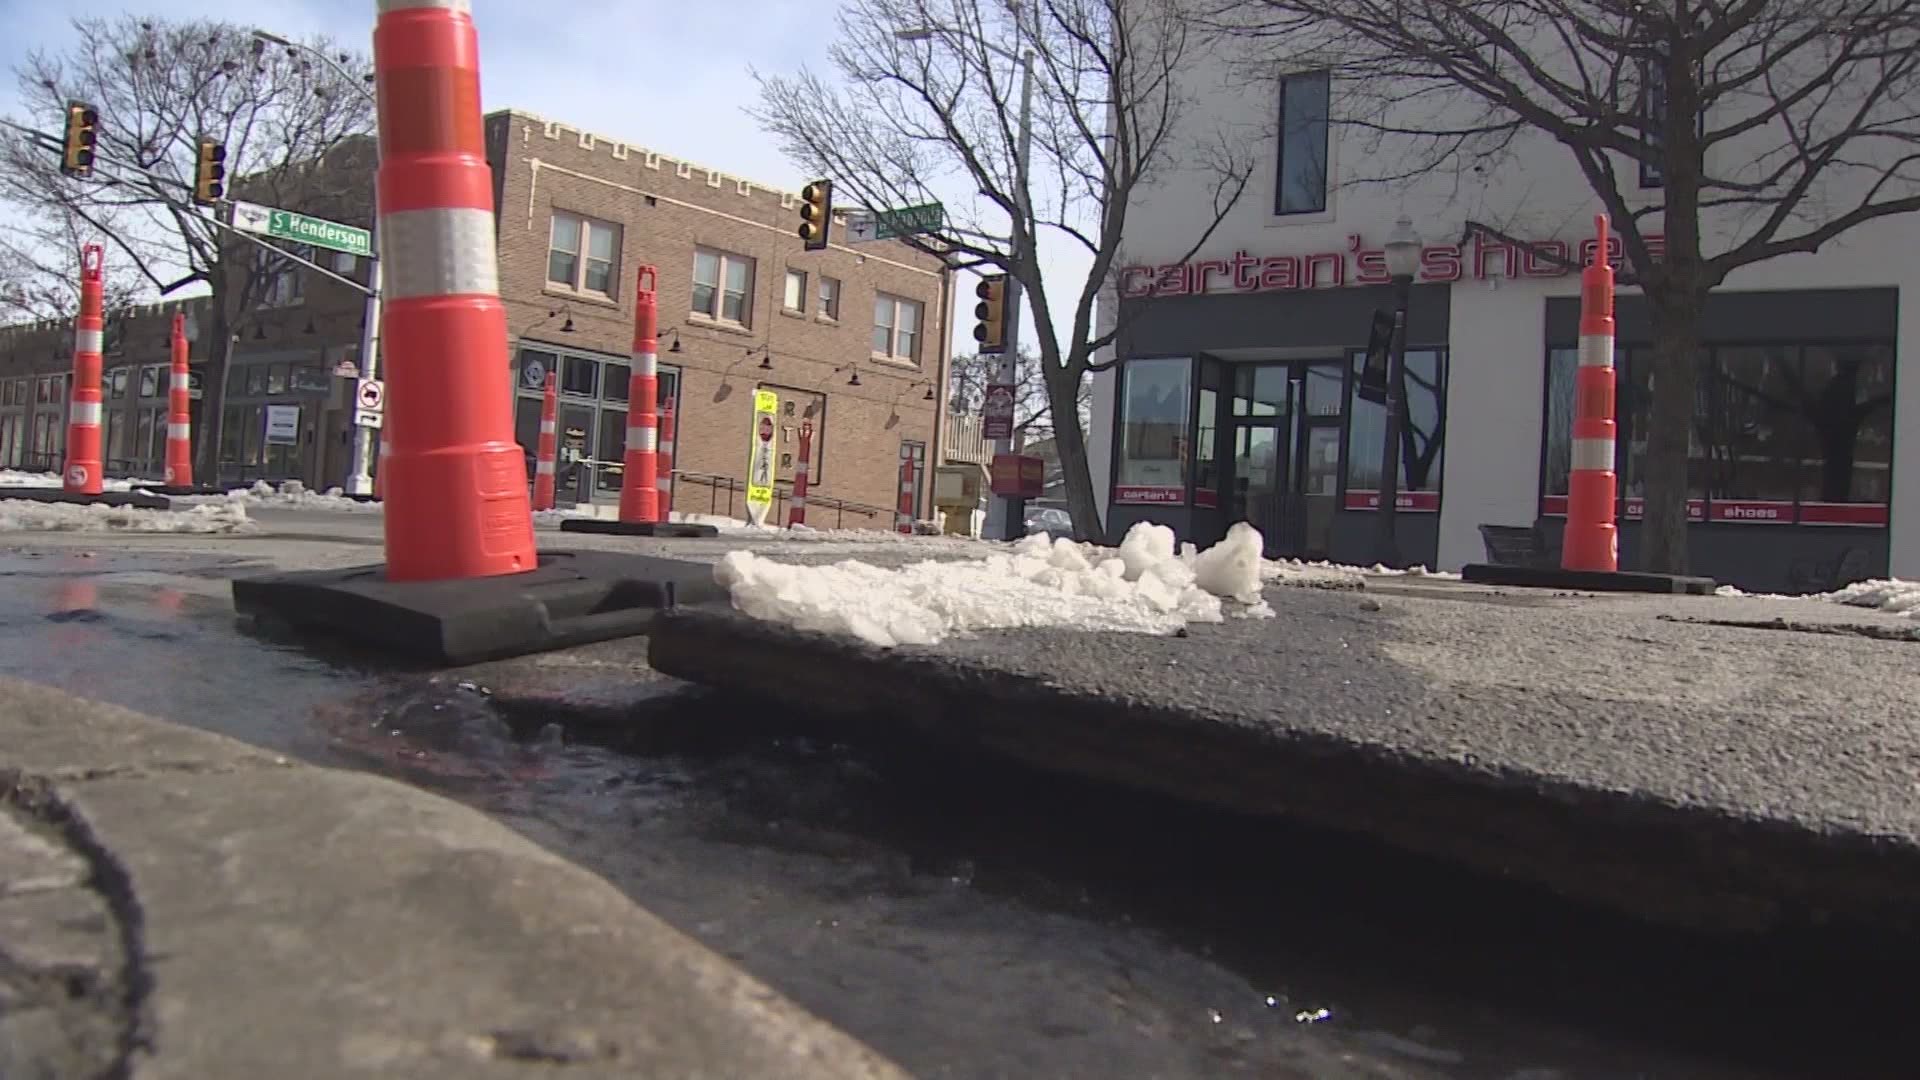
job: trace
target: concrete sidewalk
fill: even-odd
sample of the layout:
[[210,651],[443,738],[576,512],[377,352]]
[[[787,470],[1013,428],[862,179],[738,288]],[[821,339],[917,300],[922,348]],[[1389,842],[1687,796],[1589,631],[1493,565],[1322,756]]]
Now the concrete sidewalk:
[[898,1069],[634,905],[610,885],[473,811],[389,780],[295,764],[235,742],[10,679],[0,679],[0,1075],[13,1080],[121,1075],[192,1080],[378,1077],[897,1077]]
[[1913,928],[1920,905],[1920,628],[1910,619],[1801,600],[1567,595],[1490,589],[1434,580],[1370,577],[1358,592],[1274,586],[1266,594],[1278,617],[1191,627],[1185,638],[1040,630],[988,633],[927,648],[874,649],[851,640],[798,633],[723,610],[673,612],[655,625],[649,661],[662,673],[813,707],[914,737],[984,747],[1034,765],[1171,793],[1186,799],[1359,832],[1659,920],[1717,928],[1845,920]]

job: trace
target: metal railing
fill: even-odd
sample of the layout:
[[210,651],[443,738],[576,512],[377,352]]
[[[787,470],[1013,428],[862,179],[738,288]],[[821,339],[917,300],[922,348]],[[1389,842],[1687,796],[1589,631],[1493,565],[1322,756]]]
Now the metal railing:
[[948,413],[943,417],[946,428],[942,448],[943,457],[949,461],[971,462],[987,466],[992,464],[992,447],[984,435],[983,418],[973,415]]
[[[671,509],[683,513],[704,513],[746,520],[744,483],[733,477],[674,470]],[[809,490],[806,501],[808,526],[819,527],[891,530],[895,524],[893,509],[824,496]],[[784,526],[792,494],[790,484],[775,483],[774,503],[768,517],[769,525]],[[832,525],[827,527],[827,513],[832,513]],[[704,495],[695,489],[705,488]]]

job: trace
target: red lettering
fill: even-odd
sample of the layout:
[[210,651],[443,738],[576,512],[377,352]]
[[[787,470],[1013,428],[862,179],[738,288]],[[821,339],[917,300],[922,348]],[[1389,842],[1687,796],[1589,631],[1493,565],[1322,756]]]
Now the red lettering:
[[1489,241],[1484,235],[1476,235],[1474,242],[1473,269],[1473,277],[1478,280],[1483,280],[1489,277],[1489,262],[1491,256],[1498,255],[1502,264],[1501,276],[1510,278],[1515,276],[1517,259],[1515,249],[1512,245],[1498,241]]
[[1291,256],[1271,256],[1262,261],[1261,286],[1262,290],[1290,290],[1298,288],[1300,284],[1300,268],[1298,259]]
[[1211,290],[1210,275],[1216,273],[1225,274],[1229,272],[1229,263],[1224,260],[1204,260],[1193,265],[1193,293],[1204,294]]
[[1188,267],[1181,264],[1170,264],[1160,268],[1155,292],[1161,296],[1178,296],[1187,295],[1189,291]]
[[1570,252],[1566,241],[1552,240],[1529,245],[1523,250],[1522,271],[1524,275],[1532,277],[1561,277],[1569,272],[1565,264],[1570,260]]
[[[1151,279],[1152,272],[1151,268],[1142,266],[1129,266],[1121,270],[1119,290],[1121,296],[1125,298],[1140,298],[1151,294],[1153,290]],[[1136,284],[1138,278],[1143,276],[1148,277],[1148,282],[1144,285]]]
[[1462,276],[1463,267],[1461,250],[1458,245],[1437,245],[1423,250],[1421,261],[1422,269],[1421,274],[1422,280],[1438,283],[1458,282]]
[[1258,269],[1262,262],[1244,250],[1239,250],[1231,260],[1234,277],[1234,288],[1240,291],[1252,291],[1258,289],[1259,285]]
[[1355,257],[1357,272],[1356,283],[1366,285],[1383,284],[1389,282],[1391,278],[1386,264],[1384,251],[1377,249],[1358,251]]
[[[1345,257],[1339,253],[1308,254],[1305,261],[1303,288],[1342,287],[1345,283]],[[1323,265],[1327,267],[1329,272],[1323,284],[1317,269]]]

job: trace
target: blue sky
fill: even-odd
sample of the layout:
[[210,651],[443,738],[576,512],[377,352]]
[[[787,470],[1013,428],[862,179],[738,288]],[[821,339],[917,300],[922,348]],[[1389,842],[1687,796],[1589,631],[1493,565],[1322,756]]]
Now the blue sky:
[[[823,71],[833,23],[831,6],[776,0],[736,0],[721,9],[702,2],[602,3],[586,9],[520,0],[474,0],[474,17],[481,42],[483,107],[517,107],[765,183],[797,189],[806,180],[744,111],[758,96],[749,68],[772,74],[791,74],[804,64]],[[325,33],[351,48],[368,50],[375,11],[373,0],[296,0],[274,4],[236,0],[175,0],[167,5],[73,0],[58,5],[36,0],[0,0],[0,114],[21,120],[13,70],[33,47],[64,51],[73,41],[71,17],[149,12],[173,19],[205,17],[261,27],[291,39]],[[1053,288],[1077,296],[1084,264]],[[956,325],[956,340],[971,350],[971,322]],[[971,299],[971,279],[962,279],[962,296]]]

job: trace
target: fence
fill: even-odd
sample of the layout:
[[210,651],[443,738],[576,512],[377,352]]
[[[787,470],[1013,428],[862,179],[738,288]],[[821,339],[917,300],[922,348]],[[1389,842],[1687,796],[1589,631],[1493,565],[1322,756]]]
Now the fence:
[[969,462],[990,466],[992,459],[992,447],[984,436],[983,420],[978,416],[954,413],[947,413],[944,419],[946,430],[942,456],[948,461]]
[[[674,470],[671,509],[683,513],[701,513],[746,519],[744,482],[732,477]],[[809,489],[806,502],[808,525],[815,528],[892,529],[895,514],[892,509],[838,499],[818,494],[816,489]],[[767,518],[770,525],[784,526],[791,497],[791,485],[776,483],[774,493],[774,502]],[[830,513],[833,519],[829,527],[825,516]]]

